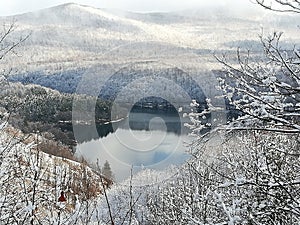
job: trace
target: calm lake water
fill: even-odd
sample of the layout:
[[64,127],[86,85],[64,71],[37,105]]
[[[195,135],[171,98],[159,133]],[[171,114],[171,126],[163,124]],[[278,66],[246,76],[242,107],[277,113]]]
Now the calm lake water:
[[98,159],[102,165],[107,160],[110,164],[116,180],[121,181],[129,177],[131,166],[135,172],[145,168],[149,168],[158,170],[162,170],[171,165],[176,165],[184,163],[190,156],[185,152],[187,148],[184,143],[188,141],[187,135],[188,131],[183,124],[189,120],[187,118],[184,122],[177,112],[154,109],[138,109],[131,112],[126,119],[120,122],[109,124],[105,124],[97,126],[97,130],[100,138],[79,144],[76,150],[77,154],[81,155],[89,161],[95,163]]

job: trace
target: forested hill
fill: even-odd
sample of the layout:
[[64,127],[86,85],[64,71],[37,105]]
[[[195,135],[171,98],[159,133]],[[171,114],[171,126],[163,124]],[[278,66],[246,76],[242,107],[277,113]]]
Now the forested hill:
[[[218,54],[225,50],[228,55],[235,55],[237,46],[255,51],[261,48],[257,37],[261,32],[261,26],[268,25],[274,29],[283,27],[288,23],[297,24],[297,16],[284,15],[274,18],[270,17],[265,11],[253,12],[251,10],[238,12],[223,8],[207,8],[169,13],[135,13],[92,8],[92,7],[74,4],[66,4],[25,14],[0,18],[0,22],[10,23],[14,20],[17,28],[10,38],[11,42],[23,36],[30,35],[18,50],[19,57],[14,58],[8,57],[0,62],[2,67],[8,70],[13,69],[10,77],[11,81],[20,81],[24,83],[34,83],[64,92],[71,93],[75,92],[76,88],[82,77],[94,67],[100,68],[97,76],[103,77],[99,82],[104,82],[107,78],[130,64],[150,60],[156,60],[185,69],[192,69],[198,72],[198,76],[205,74],[204,70],[216,69],[220,68],[212,54]],[[294,29],[287,29],[286,36],[294,39],[298,38]],[[123,76],[123,82],[130,78]],[[105,75],[104,70],[111,71]],[[264,32],[269,32],[265,27]]]

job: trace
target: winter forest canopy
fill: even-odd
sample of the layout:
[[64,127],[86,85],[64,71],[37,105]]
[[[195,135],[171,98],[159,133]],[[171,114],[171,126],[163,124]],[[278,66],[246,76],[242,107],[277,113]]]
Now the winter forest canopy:
[[[240,12],[220,7],[205,7],[199,10],[168,13],[141,13],[119,12],[74,4],[67,4],[34,12],[8,17],[0,17],[2,25],[0,37],[0,224],[176,224],[300,224],[300,55],[299,36],[300,0],[255,0],[256,12]],[[122,182],[116,181],[112,163],[100,157],[91,161],[76,152],[78,144],[115,134],[117,125],[133,110],[157,110],[162,113],[176,110],[177,118],[188,120],[183,127],[189,130],[189,142],[184,145],[189,156],[183,164],[160,169],[152,169],[142,166],[137,174],[131,165],[130,177]],[[107,130],[101,132],[101,126],[107,126]],[[135,151],[142,151],[136,146]]]

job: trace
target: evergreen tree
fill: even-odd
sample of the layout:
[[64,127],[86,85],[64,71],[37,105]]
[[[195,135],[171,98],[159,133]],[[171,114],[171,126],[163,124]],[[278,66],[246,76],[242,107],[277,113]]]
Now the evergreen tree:
[[102,174],[107,178],[113,180],[114,176],[111,169],[109,162],[106,160],[102,169]]

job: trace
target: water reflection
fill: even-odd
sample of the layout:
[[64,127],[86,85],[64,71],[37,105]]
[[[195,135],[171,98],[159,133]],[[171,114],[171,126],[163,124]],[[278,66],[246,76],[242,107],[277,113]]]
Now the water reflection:
[[[136,108],[137,109],[133,109],[129,115],[129,125],[130,129],[137,130],[152,130],[161,130],[174,133],[174,134],[181,135],[182,131],[182,129],[186,129],[182,126],[182,123],[180,117],[177,112],[178,111],[167,111],[148,109],[148,110]],[[156,118],[160,118],[161,119],[156,119]]]
[[[92,140],[79,144],[77,148],[77,153],[82,155],[91,162],[96,162],[97,158],[103,163],[108,160],[117,180],[123,180],[129,176],[131,164],[138,170],[142,168],[162,169],[172,164],[182,164],[188,157],[185,151],[184,141],[187,141],[187,130],[183,125],[184,121],[179,116],[177,112],[156,110],[152,109],[145,110],[134,109],[125,120],[113,124],[108,124],[96,125],[100,138]],[[83,126],[81,132],[87,132],[87,138],[91,139],[87,128]]]

